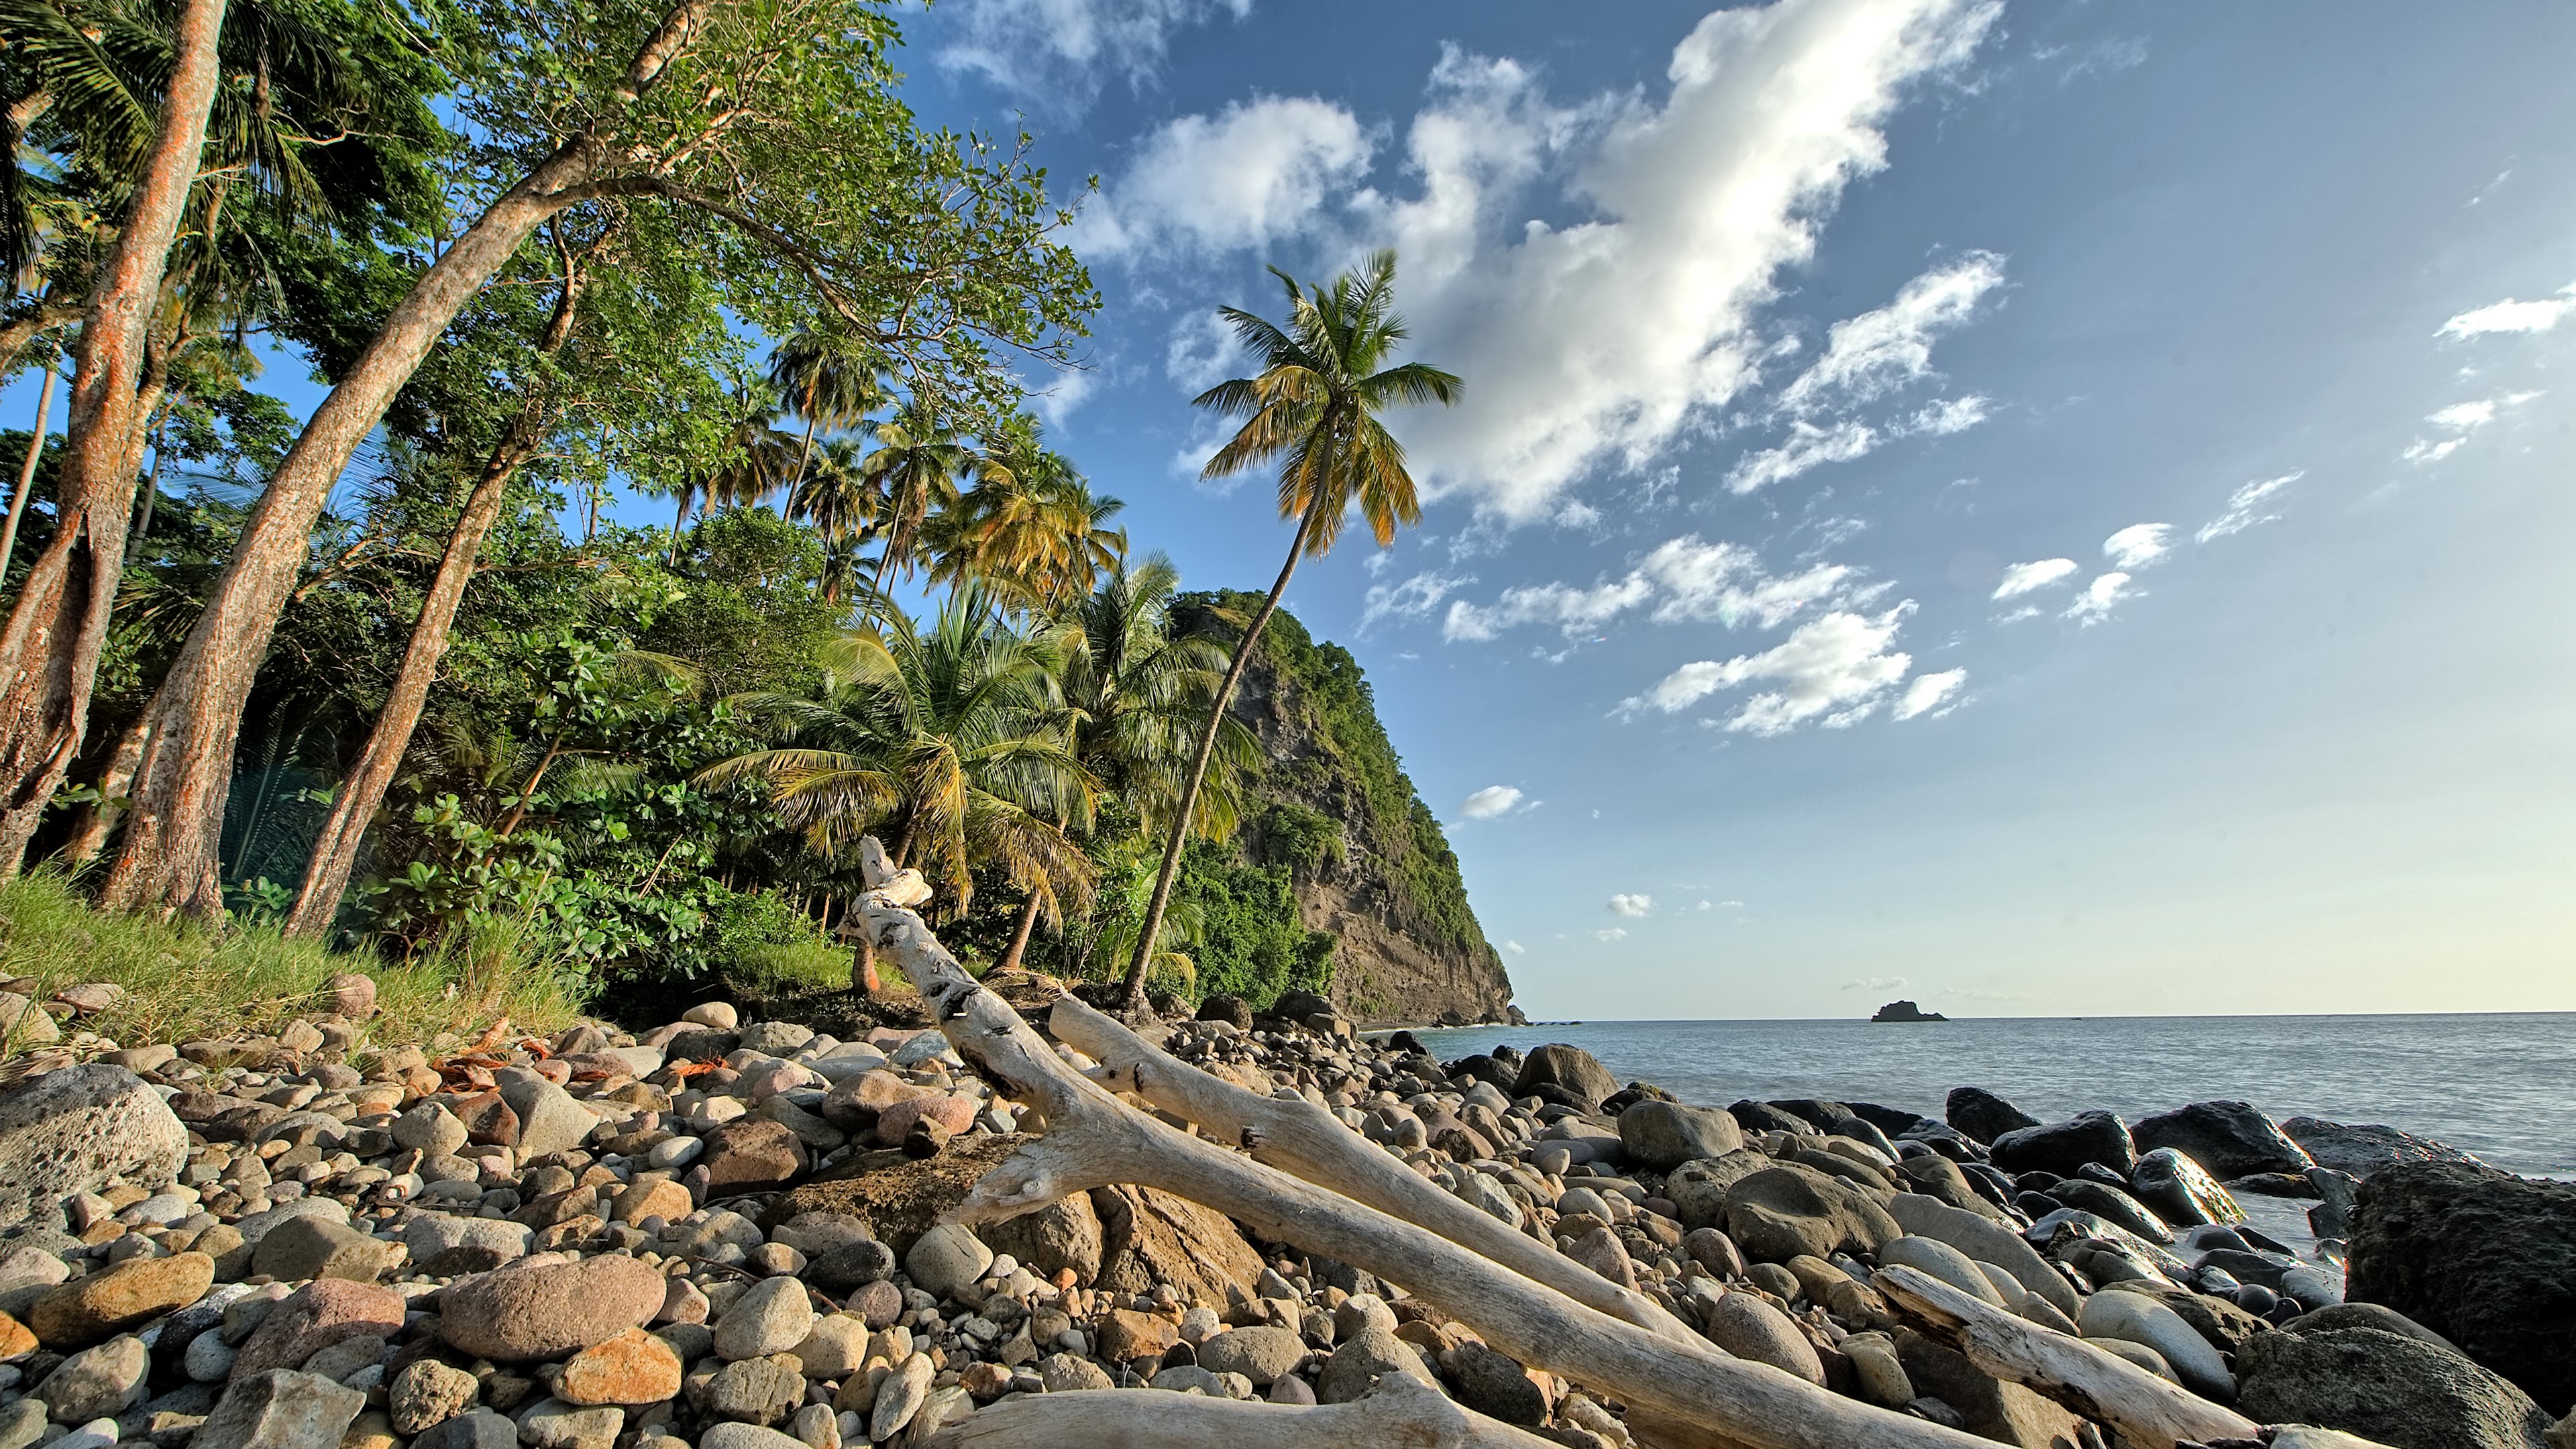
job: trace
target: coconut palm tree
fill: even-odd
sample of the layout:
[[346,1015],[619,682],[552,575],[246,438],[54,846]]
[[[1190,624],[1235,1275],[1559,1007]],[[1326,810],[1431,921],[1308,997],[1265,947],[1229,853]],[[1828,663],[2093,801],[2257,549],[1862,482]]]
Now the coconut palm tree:
[[978,588],[952,593],[925,632],[899,610],[884,610],[878,626],[839,634],[820,652],[821,679],[811,693],[758,692],[730,697],[739,715],[772,731],[780,744],[719,762],[696,777],[707,786],[763,783],[781,824],[800,830],[819,855],[837,855],[871,832],[889,839],[897,865],[921,869],[957,911],[972,900],[974,869],[989,867],[1054,911],[1087,898],[1094,869],[1060,822],[1088,822],[1099,784],[1075,755],[1069,717],[1053,685],[1059,657],[1050,641],[1016,632],[1001,621]]
[[1064,456],[1031,444],[994,455],[974,488],[924,526],[921,550],[930,557],[932,578],[952,583],[979,577],[1031,610],[1058,611],[1085,597],[1103,572],[1123,560],[1128,542],[1124,530],[1107,526],[1124,507],[1123,500],[1097,493]]
[[818,429],[835,431],[853,427],[890,399],[884,384],[885,365],[881,354],[844,334],[801,328],[774,351],[768,378],[791,412],[805,421],[794,473],[800,481],[813,454]]
[[1389,408],[1429,402],[1453,404],[1463,388],[1457,376],[1420,362],[1390,363],[1409,331],[1393,307],[1394,252],[1379,251],[1327,287],[1306,288],[1276,266],[1270,269],[1284,286],[1290,315],[1282,326],[1240,309],[1226,308],[1221,314],[1262,366],[1256,375],[1222,382],[1195,399],[1195,405],[1245,421],[1204,467],[1203,478],[1224,478],[1276,461],[1280,516],[1297,521],[1287,558],[1270,591],[1241,634],[1185,777],[1127,979],[1128,1007],[1141,1007],[1155,943],[1205,776],[1236,684],[1301,559],[1326,554],[1355,505],[1382,547],[1391,544],[1398,526],[1419,521],[1418,495],[1402,449],[1378,417]]
[[886,541],[873,586],[881,592],[894,573],[910,571],[921,528],[934,511],[952,506],[959,497],[958,480],[963,476],[991,477],[1000,466],[975,454],[939,417],[934,407],[916,397],[890,418],[870,429],[875,448],[862,460],[861,469],[869,484],[884,498],[883,527]]
[[837,603],[861,590],[859,550],[878,529],[883,502],[864,471],[860,445],[851,438],[827,439],[803,467],[786,506],[789,518],[811,523],[826,550],[821,589],[826,602]]
[[798,439],[775,427],[781,411],[778,399],[762,385],[747,380],[736,384],[732,422],[727,427],[711,465],[684,473],[677,487],[678,507],[672,534],[671,559],[676,564],[682,534],[694,505],[703,499],[709,511],[758,503],[792,486],[797,476]]

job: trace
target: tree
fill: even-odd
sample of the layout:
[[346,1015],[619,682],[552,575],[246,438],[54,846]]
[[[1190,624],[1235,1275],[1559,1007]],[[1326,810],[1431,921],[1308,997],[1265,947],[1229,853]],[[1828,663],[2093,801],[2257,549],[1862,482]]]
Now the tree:
[[1395,254],[1382,250],[1326,287],[1303,288],[1287,272],[1271,268],[1286,290],[1290,316],[1283,327],[1234,307],[1221,314],[1262,365],[1257,375],[1221,382],[1194,401],[1220,415],[1245,419],[1239,430],[1203,467],[1204,478],[1228,477],[1276,460],[1280,517],[1297,520],[1287,558],[1263,602],[1242,631],[1183,780],[1156,882],[1127,974],[1128,1009],[1141,1007],[1154,948],[1205,777],[1235,688],[1300,560],[1328,552],[1355,504],[1382,547],[1391,544],[1398,526],[1419,521],[1419,502],[1402,448],[1378,418],[1388,408],[1431,402],[1453,404],[1463,388],[1457,376],[1420,362],[1390,363],[1409,331],[1392,306]]
[[920,133],[891,94],[891,21],[864,0],[791,0],[757,7],[687,0],[666,11],[639,11],[630,3],[529,10],[495,0],[471,0],[458,11],[472,23],[451,47],[469,69],[455,109],[474,137],[474,174],[494,199],[429,265],[322,404],[260,498],[196,628],[157,692],[122,851],[100,894],[109,905],[220,913],[213,852],[244,701],[303,563],[310,525],[346,464],[458,311],[550,216],[590,200],[649,199],[691,211],[725,232],[733,299],[755,325],[777,318],[788,282],[805,308],[820,303],[942,389],[979,397],[999,387],[994,344],[1053,357],[1094,299],[1078,263],[1046,239],[1065,214],[1045,204],[1042,174],[973,140]]
[[875,830],[890,832],[899,862],[924,872],[959,911],[972,901],[974,870],[995,868],[1010,885],[1049,905],[1082,898],[1092,884],[1091,864],[1057,821],[1086,819],[1098,784],[1077,758],[1053,680],[1058,661],[1048,642],[1018,633],[997,620],[979,591],[970,587],[950,596],[925,633],[899,610],[886,610],[882,629],[845,632],[825,647],[819,686],[809,693],[762,692],[732,696],[731,707],[785,743],[728,759],[696,777],[709,786],[762,783],[782,824],[801,831],[818,855],[838,856]]
[[850,438],[827,439],[806,464],[788,501],[787,516],[812,524],[824,547],[823,598],[835,604],[861,591],[859,549],[877,528],[883,502],[864,470],[860,445]]
[[876,424],[870,431],[875,448],[861,461],[862,474],[883,500],[884,545],[873,587],[881,593],[895,573],[909,573],[921,529],[934,510],[952,506],[959,498],[958,478],[973,469],[989,470],[918,392],[894,417]]
[[932,557],[931,577],[954,584],[972,578],[1011,595],[1020,606],[1037,611],[1060,610],[1088,593],[1103,570],[1116,566],[1125,557],[1127,535],[1107,525],[1125,506],[1119,498],[1096,494],[1067,457],[1040,447],[1026,419],[1014,419],[1004,430],[1002,446],[985,451],[976,486],[926,522],[922,532],[923,551]]
[[873,348],[842,333],[805,328],[788,338],[774,351],[769,374],[771,384],[793,413],[806,423],[793,473],[800,481],[812,456],[817,429],[841,430],[852,427],[889,400],[883,381],[884,361]]

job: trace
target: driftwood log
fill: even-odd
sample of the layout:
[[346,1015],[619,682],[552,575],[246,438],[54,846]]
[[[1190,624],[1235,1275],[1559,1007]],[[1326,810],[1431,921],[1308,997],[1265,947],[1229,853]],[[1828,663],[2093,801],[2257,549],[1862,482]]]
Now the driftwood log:
[[[1270,1239],[1328,1254],[1401,1286],[1467,1325],[1500,1351],[1652,1413],[1673,1445],[1761,1449],[1981,1449],[1985,1440],[1831,1393],[1769,1366],[1729,1357],[1709,1343],[1678,1341],[1590,1308],[1435,1233],[1158,1121],[1076,1070],[997,997],[971,978],[910,908],[929,896],[917,872],[895,872],[873,839],[861,844],[867,889],[859,902],[879,952],[920,990],[933,1020],[959,1052],[1039,1110],[1045,1133],[981,1178],[954,1216],[968,1225],[1010,1218],[1094,1187],[1125,1183],[1156,1187],[1224,1213]],[[1225,1426],[1211,1420],[1196,1442],[1222,1442]],[[1100,1443],[1149,1442],[1115,1430]],[[1210,1402],[1198,1411],[1234,1412]]]
[[2018,1383],[2085,1417],[2107,1423],[2138,1449],[2174,1449],[2178,1443],[2256,1438],[2258,1426],[2254,1422],[2083,1340],[2010,1314],[1917,1270],[1900,1266],[1876,1271],[1872,1281],[1907,1320],[1930,1337],[1960,1352],[1977,1368],[1997,1378]]
[[1025,1396],[992,1405],[941,1431],[933,1442],[945,1449],[1070,1449],[1114,1445],[1126,1449],[1206,1449],[1210,1445],[1256,1446],[1260,1449],[1554,1449],[1554,1442],[1466,1409],[1409,1374],[1388,1374],[1370,1394],[1348,1404],[1298,1407],[1131,1390],[1086,1390]]

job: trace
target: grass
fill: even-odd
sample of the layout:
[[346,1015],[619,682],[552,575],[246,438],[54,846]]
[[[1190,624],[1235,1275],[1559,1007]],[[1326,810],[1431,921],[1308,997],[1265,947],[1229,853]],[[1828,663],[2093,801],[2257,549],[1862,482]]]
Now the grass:
[[0,974],[35,978],[38,1001],[79,983],[111,982],[127,989],[122,1003],[78,1025],[126,1047],[276,1030],[295,1017],[326,1012],[321,986],[333,974],[358,971],[376,981],[378,1014],[365,1028],[365,1040],[384,1045],[427,1045],[442,1033],[476,1034],[503,1015],[527,1032],[549,1032],[570,1024],[581,1012],[578,979],[536,959],[508,932],[489,932],[393,963],[369,951],[338,952],[308,941],[285,939],[272,923],[212,928],[95,910],[57,874],[39,871],[0,885]]

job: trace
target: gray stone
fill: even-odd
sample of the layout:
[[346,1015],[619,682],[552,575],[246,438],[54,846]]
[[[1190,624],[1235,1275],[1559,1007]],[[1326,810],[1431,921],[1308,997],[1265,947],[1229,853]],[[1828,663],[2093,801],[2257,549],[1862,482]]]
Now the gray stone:
[[785,1057],[813,1041],[816,1035],[811,1028],[794,1023],[775,1021],[761,1021],[742,1028],[740,1034],[740,1049],[758,1052],[766,1056]]
[[376,1282],[401,1254],[402,1249],[341,1223],[318,1217],[300,1217],[281,1223],[265,1234],[253,1253],[253,1271],[285,1282],[332,1278],[361,1282]]
[[2161,1245],[2172,1243],[2172,1233],[2163,1221],[2124,1191],[2086,1178],[2064,1179],[2050,1189],[2048,1195],[2070,1207],[2081,1209],[2116,1224],[2138,1236]]
[[337,1449],[346,1431],[364,1407],[367,1395],[318,1376],[289,1369],[274,1369],[235,1381],[190,1441],[191,1449]]
[[2349,1328],[2309,1333],[2277,1332],[2258,1336],[2239,1354],[2240,1411],[2263,1422],[2296,1422],[2339,1430],[2397,1449],[2542,1449],[2550,1422],[2547,1413],[2518,1388],[2465,1357],[2420,1340],[2371,1328]]
[[788,1352],[802,1342],[814,1328],[817,1317],[802,1283],[793,1277],[775,1277],[757,1282],[720,1315],[714,1329],[714,1349],[718,1356],[728,1361],[758,1358]]
[[440,1422],[413,1440],[411,1449],[515,1449],[518,1444],[518,1428],[508,1417],[489,1409],[477,1408]]
[[534,1231],[526,1225],[502,1219],[471,1218],[424,1212],[405,1225],[403,1239],[414,1267],[433,1276],[451,1276],[488,1271],[527,1255]]
[[1380,1375],[1391,1372],[1405,1372],[1429,1384],[1438,1382],[1411,1345],[1396,1337],[1392,1331],[1372,1325],[1351,1336],[1334,1349],[1315,1385],[1318,1400],[1325,1404],[1349,1403],[1365,1394]]
[[2006,1133],[2042,1124],[1997,1094],[1975,1087],[1958,1087],[1947,1094],[1944,1112],[1946,1124],[1981,1144],[1991,1144]]
[[1762,1297],[1748,1292],[1729,1292],[1709,1308],[1706,1333],[1711,1340],[1734,1356],[1768,1364],[1820,1386],[1825,1382],[1822,1363],[1813,1346],[1787,1314]]
[[0,1223],[19,1223],[77,1193],[93,1192],[119,1181],[153,1189],[170,1184],[185,1165],[189,1144],[187,1130],[160,1097],[135,1074],[122,1068],[92,1063],[52,1070],[0,1095]]
[[465,1412],[475,1404],[479,1385],[473,1375],[432,1358],[424,1358],[411,1363],[395,1376],[387,1391],[387,1406],[394,1429],[406,1436],[418,1435]]
[[797,1357],[808,1377],[820,1380],[839,1380],[864,1366],[871,1331],[863,1317],[845,1312],[824,1316],[814,1321],[810,1332],[789,1350]]
[[993,1263],[993,1253],[967,1227],[954,1223],[936,1225],[917,1238],[905,1256],[905,1270],[916,1286],[938,1298],[947,1298],[959,1288],[978,1280]]
[[140,1339],[132,1335],[121,1335],[67,1357],[34,1390],[35,1396],[44,1400],[55,1421],[76,1425],[101,1417],[112,1417],[140,1400],[150,1365],[150,1353]]
[[46,1433],[49,1427],[46,1406],[40,1398],[22,1398],[11,1404],[0,1407],[0,1449],[27,1449]]
[[2306,1115],[2281,1121],[2280,1130],[2306,1152],[2316,1164],[2363,1180],[2382,1169],[2412,1162],[2444,1162],[2483,1165],[2474,1155],[2433,1139],[2416,1136],[2388,1126],[2376,1124],[2343,1124]]
[[2125,1176],[2136,1161],[2136,1146],[2128,1126],[2116,1114],[2094,1110],[2057,1123],[2022,1128],[2002,1134],[1991,1145],[1992,1160],[1997,1168],[2008,1173],[2043,1171],[2072,1178],[2085,1163],[2097,1163]]
[[578,1407],[548,1396],[521,1413],[516,1420],[520,1440],[534,1449],[613,1449],[624,1422],[624,1408],[614,1406]]
[[1732,1115],[1722,1110],[1693,1107],[1647,1098],[1630,1105],[1619,1114],[1619,1130],[1624,1156],[1630,1163],[1667,1171],[1688,1162],[1722,1156],[1744,1147],[1742,1131]]
[[0,991],[0,1050],[15,1052],[31,1047],[51,1044],[60,1040],[60,1028],[51,1016],[28,997],[14,992]]
[[1265,1387],[1279,1377],[1292,1373],[1305,1359],[1308,1349],[1299,1334],[1285,1327],[1257,1325],[1232,1329],[1208,1340],[1197,1351],[1198,1364],[1216,1373],[1240,1373],[1257,1387]]
[[2177,1313],[2150,1295],[2132,1292],[2099,1292],[2087,1298],[2077,1322],[2085,1339],[2118,1339],[2152,1348],[2174,1369],[2181,1382],[2194,1392],[2221,1404],[2234,1402],[2238,1386],[2219,1351]]
[[790,1355],[783,1354],[730,1362],[714,1374],[705,1391],[705,1410],[713,1417],[767,1425],[779,1422],[802,1400],[805,1391],[802,1365]]
[[1045,1390],[1050,1393],[1090,1389],[1108,1389],[1115,1386],[1109,1374],[1097,1364],[1086,1358],[1058,1352],[1041,1359],[1036,1367]]
[[2185,1227],[2202,1224],[2232,1224],[2246,1222],[2246,1214],[2228,1191],[2198,1164],[2175,1148],[2158,1148],[2141,1154],[2130,1174],[2131,1192],[2166,1224]]
[[1685,1163],[1668,1174],[1663,1195],[1674,1204],[1679,1219],[1687,1229],[1722,1228],[1725,1222],[1726,1195],[1736,1182],[1775,1165],[1772,1159],[1760,1151],[1740,1150],[1712,1158]]
[[2206,1101],[2142,1119],[2131,1128],[2131,1136],[2141,1150],[2170,1147],[2181,1151],[2222,1181],[2266,1173],[2300,1174],[2315,1163],[2272,1119],[2251,1104],[2243,1101]]
[[1449,1356],[1456,1398],[1463,1407],[1507,1423],[1534,1427],[1544,1422],[1547,1412],[1547,1397],[1517,1361],[1477,1341],[1463,1341]]
[[1961,1251],[1971,1259],[2001,1268],[2023,1286],[2071,1319],[2081,1308],[2075,1289],[2027,1241],[2004,1226],[1982,1216],[1944,1204],[1921,1194],[1899,1194],[1887,1204],[1887,1211],[1907,1234],[1934,1239]]
[[832,1249],[815,1257],[805,1275],[826,1291],[840,1293],[889,1278],[897,1266],[895,1256],[889,1245],[873,1240],[863,1240]]
[[1565,1044],[1546,1044],[1529,1050],[1514,1083],[1514,1097],[1532,1096],[1540,1085],[1555,1088],[1593,1107],[1620,1089],[1616,1078],[1590,1053]]
[[1148,1379],[1148,1387],[1171,1392],[1198,1392],[1209,1398],[1227,1398],[1225,1384],[1215,1373],[1196,1365],[1180,1365],[1161,1370]]
[[319,1350],[301,1365],[302,1370],[346,1384],[354,1376],[382,1364],[385,1358],[387,1345],[383,1338],[370,1335],[359,1335],[338,1341]]
[[465,1124],[442,1104],[433,1101],[421,1103],[400,1115],[392,1125],[391,1134],[396,1145],[432,1156],[453,1155],[466,1145],[469,1134]]
[[2576,1401],[2576,1210],[2576,1184],[2519,1178],[2493,1169],[2450,1163],[2407,1163],[2377,1171],[2359,1189],[2350,1242],[2348,1297],[2389,1306],[2449,1340],[2479,1362],[2508,1378],[2553,1414],[2566,1413]]
[[573,1148],[586,1141],[600,1120],[556,1085],[532,1074],[502,1081],[498,1087],[504,1100],[520,1118],[517,1152],[522,1162]]
[[1829,1259],[1836,1251],[1871,1252],[1902,1233],[1871,1191],[1806,1166],[1782,1163],[1747,1176],[1728,1190],[1725,1227],[1729,1236],[1749,1258],[1782,1263],[1801,1254]]
[[1974,1261],[1955,1247],[1933,1238],[1909,1235],[1892,1240],[1880,1248],[1878,1256],[1881,1267],[1900,1266],[1916,1269],[1999,1308],[2011,1306]]
[[869,1428],[871,1441],[882,1443],[909,1424],[929,1397],[934,1367],[925,1353],[914,1353],[892,1368],[879,1388],[877,1399],[870,1416]]
[[780,1431],[749,1423],[727,1421],[712,1424],[698,1436],[698,1449],[810,1449],[803,1441]]

